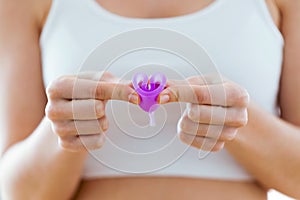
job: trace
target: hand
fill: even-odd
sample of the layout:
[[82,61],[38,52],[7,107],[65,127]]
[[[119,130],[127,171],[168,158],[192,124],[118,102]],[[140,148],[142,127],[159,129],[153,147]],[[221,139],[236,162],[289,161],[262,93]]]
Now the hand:
[[222,149],[226,141],[229,141],[234,139],[237,133],[238,129],[246,125],[248,120],[247,113],[247,107],[249,100],[249,96],[246,90],[231,81],[225,80],[218,83],[214,83],[214,79],[197,76],[191,77],[184,81],[173,80],[169,81],[165,90],[160,95],[159,100],[161,104],[172,102],[187,102],[187,108],[178,123],[178,133],[181,140],[185,143],[206,151],[218,151]]
[[59,144],[65,149],[72,151],[78,151],[86,149],[96,149],[101,147],[104,142],[104,132],[108,129],[109,124],[105,114],[105,106],[108,99],[128,101],[132,103],[138,103],[138,98],[130,83],[120,82],[120,79],[107,72],[99,72],[97,73],[87,72],[79,74],[78,76],[64,76],[57,79],[50,84],[47,90],[48,103],[46,107],[46,115],[51,122],[53,130],[57,135],[59,139]]

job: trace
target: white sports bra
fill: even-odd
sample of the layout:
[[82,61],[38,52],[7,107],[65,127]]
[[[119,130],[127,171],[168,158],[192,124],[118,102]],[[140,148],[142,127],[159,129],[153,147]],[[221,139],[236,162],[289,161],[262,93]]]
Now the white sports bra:
[[[209,6],[195,13],[177,17],[158,19],[143,19],[123,17],[109,12],[103,8],[94,0],[53,0],[51,9],[40,39],[43,73],[45,87],[52,80],[62,75],[76,74],[85,59],[94,48],[112,36],[125,31],[146,27],[158,27],[177,31],[186,35],[203,46],[216,64],[220,72],[226,77],[246,88],[253,100],[269,112],[278,115],[277,96],[282,62],[283,38],[274,23],[264,0],[216,0]],[[107,114],[110,124],[105,145],[99,150],[91,151],[86,161],[82,175],[84,179],[99,177],[134,176],[138,175],[151,176],[169,176],[220,179],[229,180],[251,180],[252,178],[235,160],[225,149],[218,152],[205,155],[200,151],[194,148],[190,148],[180,142],[176,133],[177,122],[181,114],[180,104],[172,104],[161,107],[156,113],[158,125],[154,127],[146,127],[148,120],[147,115],[133,105],[123,102],[111,101],[107,106]],[[149,50],[135,54],[128,55],[116,62],[112,72],[120,76],[127,71],[122,70],[125,65],[135,67],[141,64],[162,60],[169,65],[189,71],[191,67],[172,55],[162,52]],[[94,70],[103,70],[102,66]],[[149,67],[143,66],[147,72]]]

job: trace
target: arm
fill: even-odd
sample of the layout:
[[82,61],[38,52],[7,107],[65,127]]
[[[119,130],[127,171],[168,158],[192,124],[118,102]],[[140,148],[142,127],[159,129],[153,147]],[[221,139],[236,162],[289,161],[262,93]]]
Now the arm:
[[[217,84],[212,84],[209,77],[189,77],[184,85],[182,81],[171,81],[166,89],[160,94],[166,97],[159,103],[177,102],[175,101],[188,102],[188,108],[179,121],[178,131],[181,140],[189,145],[208,151],[218,151],[225,146],[230,152],[256,179],[259,183],[267,188],[273,188],[293,197],[300,198],[300,155],[300,81],[299,77],[300,71],[300,61],[299,57],[300,47],[300,1],[288,1],[282,0],[280,7],[282,14],[282,29],[285,39],[284,61],[283,65],[280,92],[280,104],[282,113],[282,117],[278,118],[265,111],[253,102],[248,105],[247,94],[240,86],[225,80]],[[222,95],[220,88],[224,88],[227,96]],[[248,113],[248,124],[247,121],[247,111]],[[203,78],[207,80],[204,83]]]
[[45,120],[39,125],[44,116],[44,112],[46,101],[46,97],[42,80],[40,53],[39,50],[39,32],[41,24],[42,15],[41,10],[44,1],[26,0],[0,0],[0,101],[0,135],[1,139],[0,150],[2,156],[1,161],[1,192],[4,198],[2,199],[66,199],[70,197],[75,189],[79,180],[83,161],[85,157],[85,153],[71,153],[58,147],[57,142],[57,137],[51,129],[49,121]]
[[[36,0],[0,0],[0,64],[1,68],[0,79],[0,120],[0,140],[1,158],[0,169],[1,177],[0,181],[1,191],[4,199],[44,199],[70,199],[74,194],[79,183],[83,165],[88,149],[100,148],[104,141],[104,131],[109,127],[105,114],[105,102],[110,99],[130,101],[136,104],[138,96],[131,93],[135,92],[128,83],[119,83],[119,79],[108,73],[83,73],[77,76],[64,76],[53,81],[45,92],[42,80],[41,63],[39,44],[39,34],[42,26],[43,10],[44,1]],[[46,109],[47,118],[43,117]],[[74,88],[75,82],[78,87]]]
[[[104,140],[104,131],[109,127],[105,113],[105,102],[110,99],[130,101],[132,103],[137,103],[138,97],[129,83],[120,83],[119,79],[106,72],[94,73],[83,73],[76,76],[63,76],[53,81],[48,87],[46,93],[42,82],[41,63],[39,44],[39,35],[44,14],[41,11],[45,2],[38,0],[0,0],[0,55],[1,66],[0,89],[1,96],[0,105],[1,112],[0,117],[1,149],[0,171],[1,175],[0,184],[4,199],[52,199],[70,199],[74,194],[80,179],[83,165],[88,150],[102,147]],[[45,108],[47,117],[44,117]]]
[[278,2],[282,15],[282,25],[281,29],[285,39],[284,60],[282,72],[280,92],[280,105],[282,114],[281,119],[275,117],[264,111],[253,103],[251,103],[248,110],[249,114],[249,121],[247,126],[239,131],[239,133],[234,141],[227,143],[226,147],[248,171],[254,175],[260,183],[268,188],[273,188],[293,197],[300,198],[300,157],[299,155],[300,149],[300,81],[299,77],[300,73],[300,61],[299,57],[300,47],[300,1],[294,1],[291,0]]
[[300,160],[299,156],[300,148],[300,131],[299,127],[278,118],[266,112],[253,103],[251,103],[248,109],[249,119],[247,126],[239,130],[239,133],[233,141],[226,144],[226,147],[237,160],[257,179],[257,181],[267,188],[273,188],[281,192],[296,198],[300,197],[299,191],[300,177],[299,171],[300,167]]

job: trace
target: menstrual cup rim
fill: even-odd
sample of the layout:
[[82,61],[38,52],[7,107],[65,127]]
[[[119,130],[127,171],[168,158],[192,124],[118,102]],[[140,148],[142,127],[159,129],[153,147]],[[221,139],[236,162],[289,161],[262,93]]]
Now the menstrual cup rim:
[[[166,82],[166,78],[164,74],[159,72],[157,72],[150,76],[150,77],[148,80],[148,76],[144,73],[137,73],[134,75],[132,83],[133,83],[134,88],[138,93],[139,95],[148,96],[156,95],[157,91],[160,90],[162,91],[163,87],[165,87]],[[159,76],[163,77],[161,79],[160,85],[155,89],[151,91],[146,91],[140,88],[140,87],[137,81],[136,80],[138,75],[140,75],[144,78],[143,83],[148,82],[148,81],[150,78],[150,82],[155,76]]]

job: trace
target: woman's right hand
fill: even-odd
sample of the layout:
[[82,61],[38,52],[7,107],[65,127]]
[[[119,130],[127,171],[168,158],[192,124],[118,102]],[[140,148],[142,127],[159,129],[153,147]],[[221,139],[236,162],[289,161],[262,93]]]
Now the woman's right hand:
[[81,151],[86,149],[90,150],[100,148],[104,142],[104,133],[108,128],[109,124],[105,112],[105,105],[108,100],[119,100],[128,101],[132,103],[137,104],[139,100],[138,96],[135,92],[130,82],[120,81],[121,80],[108,72],[99,72],[95,73],[89,72],[85,72],[75,76],[63,76],[53,81],[47,89],[48,102],[46,108],[46,116],[51,122],[53,131],[58,135],[60,147],[70,151]]

